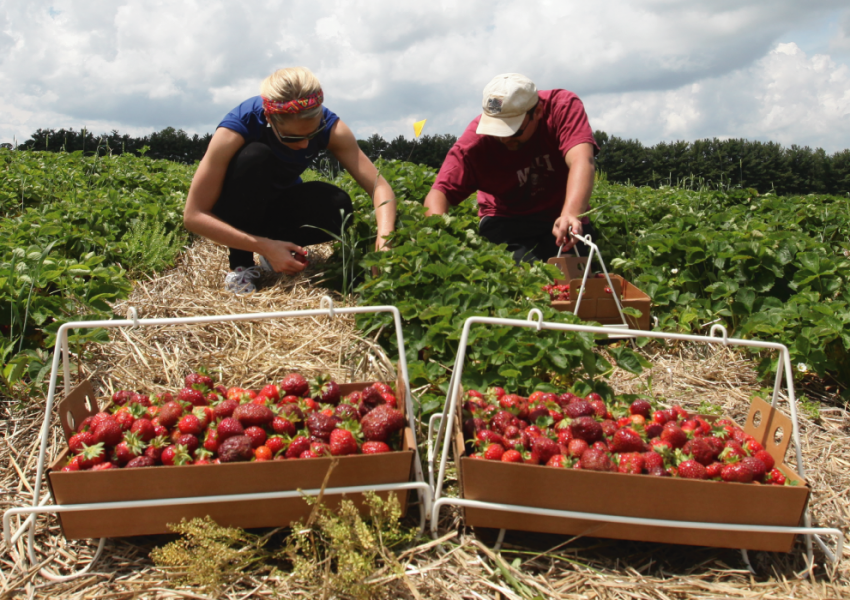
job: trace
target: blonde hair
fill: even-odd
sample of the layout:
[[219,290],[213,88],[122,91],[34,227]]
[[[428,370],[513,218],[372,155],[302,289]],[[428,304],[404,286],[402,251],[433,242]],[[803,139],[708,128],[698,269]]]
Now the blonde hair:
[[[304,67],[291,67],[279,69],[262,81],[260,88],[261,97],[277,102],[286,102],[314,94],[321,91],[321,85],[317,77],[308,69]],[[322,107],[319,106],[293,115],[276,114],[269,116],[277,123],[282,123],[285,119],[293,117],[300,119],[312,119],[322,115]]]

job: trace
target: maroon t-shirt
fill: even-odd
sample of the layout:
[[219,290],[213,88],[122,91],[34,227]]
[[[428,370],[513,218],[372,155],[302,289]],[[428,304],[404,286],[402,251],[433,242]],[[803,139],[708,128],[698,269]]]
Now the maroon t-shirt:
[[559,217],[566,197],[566,185],[569,171],[564,158],[569,149],[581,143],[593,144],[595,155],[599,152],[582,103],[574,93],[558,89],[538,92],[543,111],[536,132],[524,145],[515,151],[509,150],[495,137],[476,134],[476,129],[481,116],[473,120],[449,152],[432,187],[445,194],[451,205],[456,205],[478,190],[479,217],[492,216],[509,217],[513,216],[536,215],[542,220],[554,220]]

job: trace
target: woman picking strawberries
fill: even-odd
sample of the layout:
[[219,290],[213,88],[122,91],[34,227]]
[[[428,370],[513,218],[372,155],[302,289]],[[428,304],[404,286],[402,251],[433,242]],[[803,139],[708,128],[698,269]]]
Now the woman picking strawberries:
[[[184,225],[190,231],[230,248],[230,270],[225,279],[225,288],[239,295],[257,290],[254,282],[263,270],[294,274],[305,268],[307,251],[303,247],[332,240],[330,233],[339,234],[353,206],[347,192],[330,184],[316,181],[303,183],[300,176],[321,150],[328,149],[373,199],[377,221],[376,249],[384,249],[385,238],[394,228],[396,205],[393,191],[359,147],[352,132],[339,117],[323,105],[323,93],[318,79],[305,67],[279,69],[262,82],[261,95],[246,100],[226,115],[219,125],[193,178],[184,211]],[[260,255],[260,267],[255,265],[253,253]]]

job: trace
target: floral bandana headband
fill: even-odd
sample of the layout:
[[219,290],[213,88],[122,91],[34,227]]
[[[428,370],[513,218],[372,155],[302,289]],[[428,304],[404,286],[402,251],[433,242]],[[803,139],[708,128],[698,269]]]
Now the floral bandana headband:
[[304,97],[295,99],[285,102],[277,102],[263,97],[263,107],[267,114],[297,114],[321,106],[323,101],[323,92],[320,90],[315,93]]

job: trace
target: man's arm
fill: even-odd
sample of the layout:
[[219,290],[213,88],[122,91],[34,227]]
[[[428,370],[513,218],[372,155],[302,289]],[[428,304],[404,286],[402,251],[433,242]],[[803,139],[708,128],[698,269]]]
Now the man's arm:
[[575,234],[583,234],[580,215],[587,212],[589,207],[589,200],[593,189],[595,168],[593,145],[589,143],[582,143],[570,148],[565,157],[565,161],[569,169],[565,200],[560,216],[555,222],[552,232],[558,245],[564,245],[565,250],[571,249],[575,244],[575,240],[568,237],[568,233],[570,226]]
[[450,204],[445,194],[442,192],[432,187],[425,199],[424,204],[427,210],[426,216],[446,214],[450,208]]
[[348,126],[340,120],[332,128],[328,149],[364,190],[368,194],[372,196],[376,214],[377,228],[376,250],[389,250],[384,238],[394,230],[396,215],[396,201],[393,191],[387,181],[380,176],[375,166],[359,147],[353,134]]

